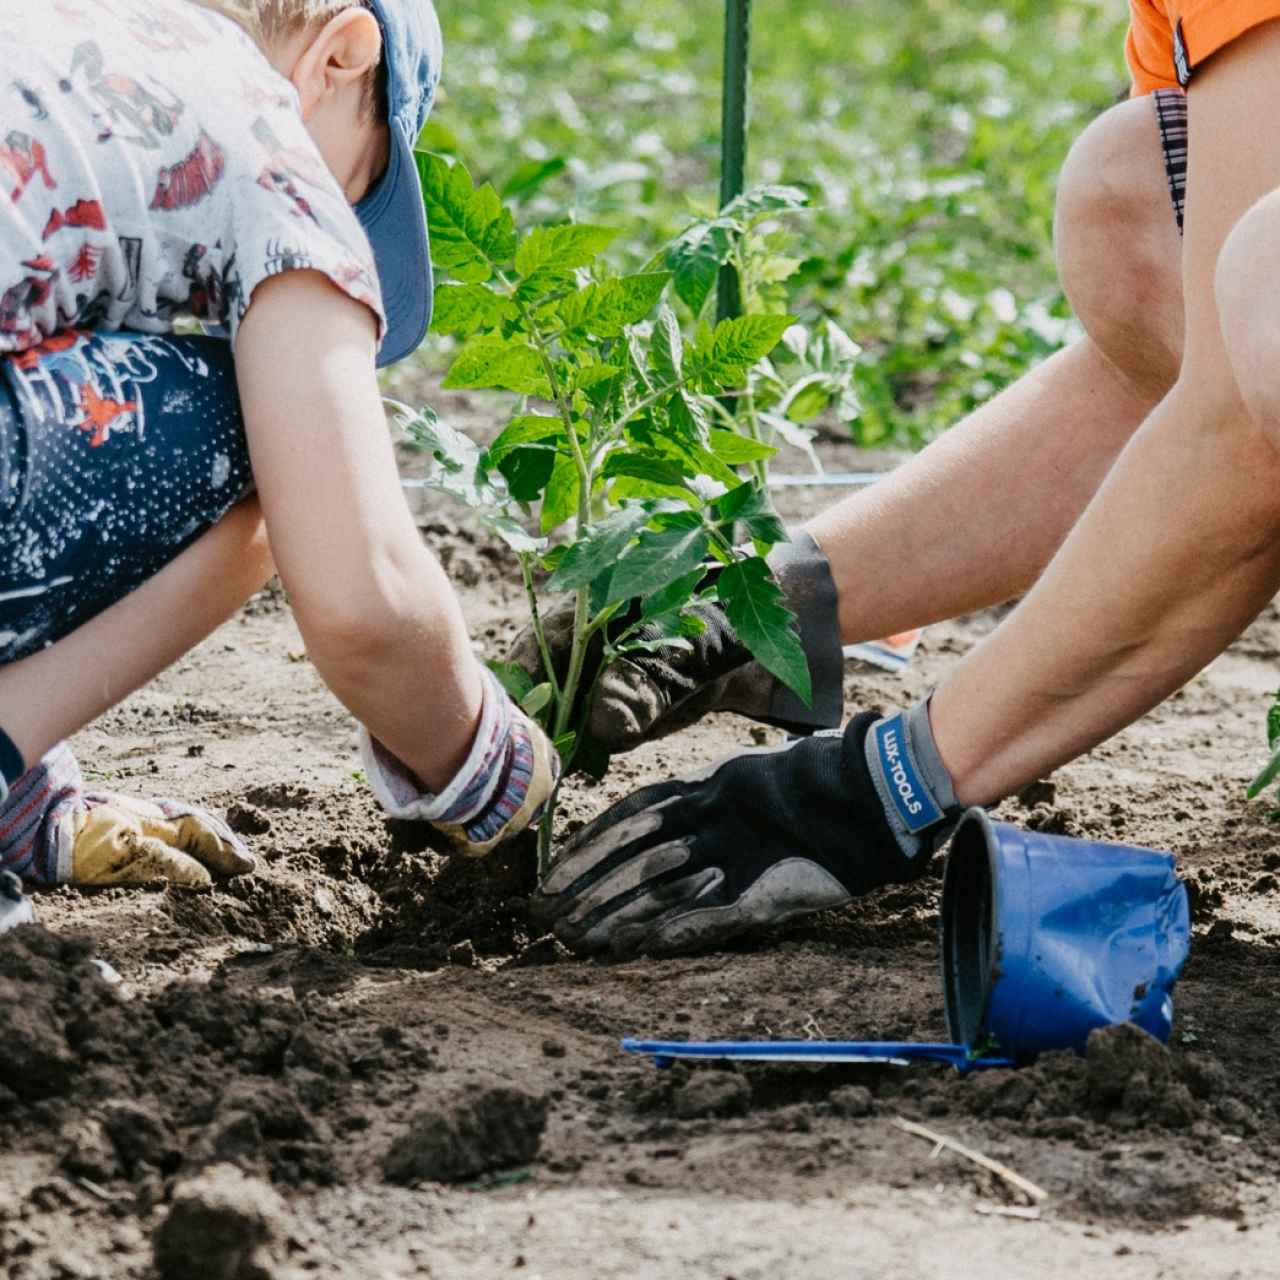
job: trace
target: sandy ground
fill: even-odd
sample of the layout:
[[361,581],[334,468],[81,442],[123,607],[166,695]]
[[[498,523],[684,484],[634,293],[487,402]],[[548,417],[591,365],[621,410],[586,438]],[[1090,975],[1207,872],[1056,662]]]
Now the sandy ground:
[[[227,1220],[267,1240],[257,1262],[242,1267],[187,1218],[169,1243],[168,1274],[348,1277],[699,1277],[881,1276],[898,1266],[944,1277],[1251,1277],[1275,1274],[1280,1245],[1275,990],[1280,968],[1280,840],[1265,803],[1243,799],[1260,757],[1265,694],[1275,686],[1280,617],[1273,608],[1222,658],[1158,711],[1001,814],[1053,830],[1172,849],[1196,891],[1196,945],[1181,986],[1171,1052],[1130,1061],[1105,1078],[1077,1058],[1053,1057],[1024,1072],[961,1078],[940,1067],[657,1069],[618,1052],[621,1036],[944,1038],[936,935],[939,874],[726,952],[661,963],[579,962],[536,934],[527,920],[528,850],[486,870],[450,861],[379,817],[358,774],[351,721],[320,685],[279,592],[267,592],[163,678],[78,736],[76,747],[94,782],[127,792],[185,796],[227,811],[266,862],[260,874],[206,893],[57,890],[38,903],[55,940],[29,930],[0,943],[0,993],[11,1010],[0,1058],[0,1270],[11,1278],[152,1276],[152,1240],[174,1197],[196,1169],[235,1165],[260,1181]],[[461,586],[478,646],[497,657],[513,635],[518,596],[504,552],[428,503],[419,521]],[[754,739],[747,723],[719,717],[618,762],[603,784],[572,783],[562,818],[570,828],[640,783],[699,765]],[[905,677],[848,667],[847,708],[894,704],[921,693],[997,620],[989,614],[934,628]],[[1020,1194],[972,1164],[893,1127],[895,1115],[921,1122],[1003,1162],[1051,1192],[1034,1220]],[[125,977],[124,996],[103,989],[68,936],[85,936]]]

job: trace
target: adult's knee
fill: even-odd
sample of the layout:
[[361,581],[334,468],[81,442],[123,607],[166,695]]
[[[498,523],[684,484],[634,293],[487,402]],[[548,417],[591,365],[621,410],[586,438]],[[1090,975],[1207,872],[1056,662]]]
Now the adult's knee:
[[1086,331],[1107,359],[1139,387],[1158,398],[1176,381],[1181,361],[1183,334],[1180,239],[1169,190],[1155,114],[1149,98],[1122,103],[1102,115],[1076,140],[1060,175],[1055,218],[1055,244],[1062,287]]
[[1244,214],[1228,236],[1220,252],[1215,275],[1215,295],[1221,332],[1238,393],[1256,426],[1280,449],[1280,191],[1265,197]]

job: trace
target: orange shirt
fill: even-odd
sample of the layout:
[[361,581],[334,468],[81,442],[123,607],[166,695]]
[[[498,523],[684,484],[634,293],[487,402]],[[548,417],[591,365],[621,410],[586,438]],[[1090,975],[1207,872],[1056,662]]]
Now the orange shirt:
[[1213,54],[1254,26],[1280,18],[1280,0],[1130,0],[1131,22],[1126,44],[1126,56],[1133,79],[1134,96],[1165,88],[1185,87],[1193,71]]

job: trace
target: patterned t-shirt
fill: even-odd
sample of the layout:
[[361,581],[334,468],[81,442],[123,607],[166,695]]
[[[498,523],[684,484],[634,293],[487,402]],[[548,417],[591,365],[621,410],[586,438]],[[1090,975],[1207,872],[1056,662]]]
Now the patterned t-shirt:
[[372,308],[385,328],[373,253],[349,203],[305,129],[296,92],[235,22],[184,0],[0,0],[0,96],[5,124],[0,142],[0,352],[25,351],[71,329],[123,329],[163,334],[187,317],[227,329],[232,341],[258,283],[289,269],[318,269],[353,298]]

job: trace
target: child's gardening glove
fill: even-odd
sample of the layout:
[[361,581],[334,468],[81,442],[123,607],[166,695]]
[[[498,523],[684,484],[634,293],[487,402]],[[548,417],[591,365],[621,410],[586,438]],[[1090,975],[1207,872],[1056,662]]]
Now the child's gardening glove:
[[556,860],[535,898],[534,913],[568,946],[582,952],[612,951],[615,955],[666,954],[714,947],[746,931],[840,905],[883,885],[911,881],[924,873],[933,851],[950,832],[960,812],[932,742],[924,703],[909,713],[881,719],[874,713],[859,715],[842,731],[829,731],[773,749],[740,753],[702,774],[649,786],[618,803],[580,832]]
[[[719,602],[697,607],[694,611],[706,625],[702,634],[690,639],[691,648],[664,648],[653,654],[632,653],[612,664],[597,683],[585,732],[611,753],[630,750],[643,742],[675,732],[712,711],[730,711],[801,734],[839,725],[843,710],[843,657],[835,587],[826,556],[808,534],[796,533],[792,541],[777,545],[769,557],[770,565],[797,620],[812,679],[812,706],[807,708],[796,695],[751,658],[750,652],[739,642]],[[574,617],[573,601],[566,601],[542,615],[551,657],[562,675],[568,664]],[[527,627],[517,638],[508,658],[539,682],[545,679],[533,631]],[[590,650],[582,687],[590,689],[603,646],[598,639]]]
[[212,885],[211,872],[228,877],[253,871],[257,864],[247,848],[225,823],[208,812],[175,800],[147,801],[118,795],[86,791],[77,761],[65,743],[57,746],[13,784],[0,812],[0,865],[31,881],[46,885],[62,883],[93,886],[165,882],[200,889]]
[[418,779],[362,726],[360,733],[361,759],[374,792],[389,817],[429,822],[442,832],[456,849],[470,857],[482,857],[538,821],[559,777],[559,757],[543,731],[515,706],[495,676],[484,670],[484,698],[479,729],[466,762],[449,785],[438,796],[424,792]]

